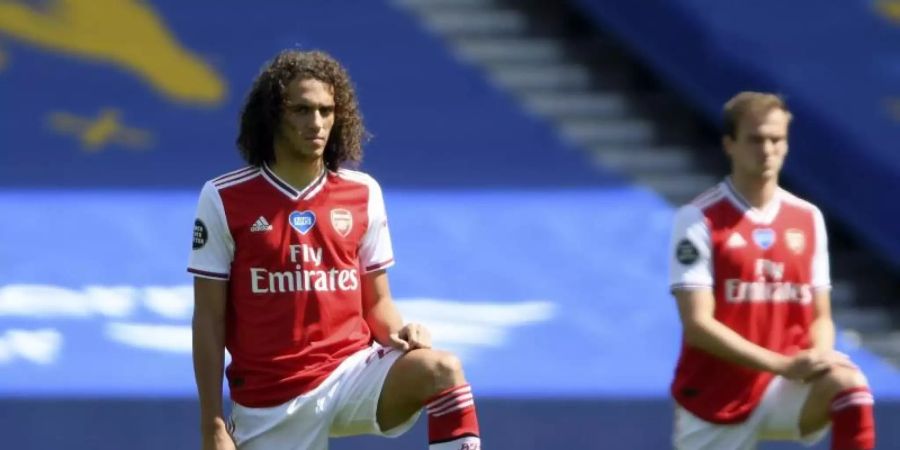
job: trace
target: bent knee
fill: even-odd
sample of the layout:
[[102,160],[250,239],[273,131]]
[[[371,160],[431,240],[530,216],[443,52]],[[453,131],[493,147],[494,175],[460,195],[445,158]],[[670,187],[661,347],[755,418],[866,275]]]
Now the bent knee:
[[462,364],[458,357],[451,353],[442,352],[437,356],[436,369],[441,376],[452,377],[461,376],[463,372]]
[[834,395],[846,389],[868,386],[868,381],[862,372],[856,369],[845,367],[838,367],[831,370],[823,376],[821,382],[823,390],[827,391],[827,394]]
[[438,384],[450,384],[446,387],[451,387],[464,381],[462,364],[458,357],[451,353],[443,352],[433,352],[431,370],[433,377]]
[[837,385],[843,388],[848,388],[868,386],[868,381],[864,374],[859,369],[847,368],[842,367],[835,370],[832,369],[834,381]]
[[446,352],[431,350],[421,350],[421,356],[426,375],[431,383],[435,391],[439,391],[445,389],[461,384],[465,382],[461,360],[453,354]]

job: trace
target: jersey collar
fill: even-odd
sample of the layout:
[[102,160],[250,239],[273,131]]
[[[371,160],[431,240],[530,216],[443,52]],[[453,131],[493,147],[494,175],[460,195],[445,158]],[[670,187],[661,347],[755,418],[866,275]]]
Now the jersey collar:
[[320,174],[309,184],[300,190],[294,188],[288,183],[280,178],[270,169],[268,165],[264,163],[262,167],[262,173],[264,178],[275,188],[293,200],[309,200],[314,197],[317,193],[321,191],[324,186],[327,176],[327,171],[323,168]]
[[781,204],[781,193],[780,189],[776,189],[775,194],[771,200],[761,209],[754,208],[737,190],[734,186],[731,177],[727,177],[722,183],[725,195],[733,205],[745,214],[751,221],[761,224],[771,224],[779,212]]

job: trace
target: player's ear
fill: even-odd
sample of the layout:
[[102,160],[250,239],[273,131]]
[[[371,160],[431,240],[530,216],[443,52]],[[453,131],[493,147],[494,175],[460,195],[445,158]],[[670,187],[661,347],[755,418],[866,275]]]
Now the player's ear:
[[723,150],[727,156],[731,157],[733,152],[734,140],[731,136],[727,134],[723,134],[722,139],[722,146]]

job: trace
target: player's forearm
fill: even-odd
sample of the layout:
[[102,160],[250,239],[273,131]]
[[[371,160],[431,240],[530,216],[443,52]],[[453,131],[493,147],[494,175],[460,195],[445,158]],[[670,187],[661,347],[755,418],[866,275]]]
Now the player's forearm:
[[747,340],[736,332],[715,319],[709,319],[685,324],[685,341],[692,346],[700,349],[730,362],[762,371],[778,373],[787,365],[789,359],[785,356],[762,347]]
[[366,320],[373,334],[376,341],[385,346],[390,345],[391,341],[389,337],[393,333],[398,333],[403,326],[403,320],[394,302],[389,298],[379,300],[367,312]]
[[824,350],[833,350],[835,342],[835,326],[832,319],[829,317],[823,317],[814,320],[810,327],[810,337],[813,348]]
[[224,322],[216,318],[195,314],[192,326],[193,334],[193,362],[196,382],[200,405],[201,420],[201,431],[205,433],[213,433],[217,427],[222,425],[222,384],[224,360]]

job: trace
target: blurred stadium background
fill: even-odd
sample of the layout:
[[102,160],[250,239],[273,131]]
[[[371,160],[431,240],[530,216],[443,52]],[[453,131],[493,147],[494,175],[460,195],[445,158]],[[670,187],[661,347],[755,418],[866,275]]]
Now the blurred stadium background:
[[[191,279],[185,271],[196,198],[205,179],[241,166],[233,142],[241,99],[262,63],[281,48],[325,49],[345,63],[355,81],[372,139],[362,168],[382,181],[399,265],[391,271],[394,293],[406,317],[430,324],[440,345],[461,354],[478,398],[487,449],[667,449],[672,418],[667,388],[678,348],[679,325],[666,284],[667,241],[673,209],[720,179],[727,167],[716,134],[721,103],[741,89],[783,92],[796,113],[784,184],[822,206],[830,228],[839,342],[868,373],[877,401],[881,449],[900,448],[900,228],[896,194],[900,181],[900,0],[821,1],[606,0],[325,0],[224,3],[207,0],[0,0],[0,425],[3,449],[199,449],[190,350]],[[335,441],[333,448],[414,449],[424,446],[424,423],[396,441],[359,438]]]

